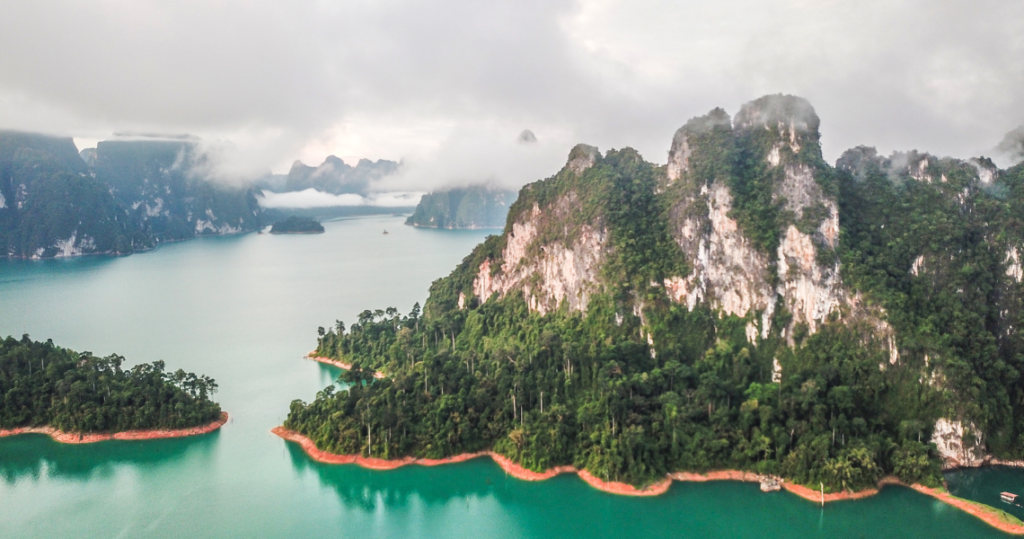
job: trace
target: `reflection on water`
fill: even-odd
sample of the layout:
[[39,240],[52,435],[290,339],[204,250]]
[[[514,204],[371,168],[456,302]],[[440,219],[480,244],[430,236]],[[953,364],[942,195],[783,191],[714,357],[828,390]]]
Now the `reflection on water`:
[[335,385],[337,390],[348,388],[348,384],[339,380],[344,371],[337,367],[322,363],[317,363],[319,370],[319,375],[320,385],[325,388],[329,385]]
[[326,234],[289,236],[257,235],[197,239],[126,257],[94,257],[49,261],[0,261],[0,335],[27,333],[77,350],[123,354],[131,362],[167,361],[170,366],[213,376],[221,386],[216,398],[233,418],[220,432],[198,437],[138,442],[114,441],[85,445],[61,445],[41,435],[0,439],[0,538],[288,538],[304,537],[417,538],[709,537],[777,538],[886,537],[1006,537],[971,516],[905,488],[887,488],[871,499],[821,507],[786,493],[761,493],[755,483],[677,484],[657,498],[625,498],[601,493],[568,473],[540,483],[511,479],[488,458],[432,468],[412,466],[384,472],[314,463],[297,447],[268,432],[283,422],[292,399],[310,400],[342,372],[301,358],[315,345],[317,326],[329,326],[338,318],[351,322],[364,309],[394,306],[406,313],[417,300],[422,306],[431,281],[451,271],[486,234],[480,231],[440,231],[402,226],[403,218],[387,216],[325,223]]
[[111,477],[119,468],[128,467],[152,469],[184,457],[198,461],[209,460],[219,437],[219,430],[205,435],[158,440],[132,441],[114,440],[88,444],[64,444],[56,442],[46,435],[38,434],[26,434],[0,439],[0,478],[9,485],[21,480],[59,479],[83,481],[99,477]]
[[413,535],[436,537],[616,537],[640,535],[647,537],[752,537],[762,538],[903,537],[1003,537],[1001,533],[969,515],[906,488],[888,487],[872,498],[830,504],[824,508],[785,492],[761,493],[757,484],[735,482],[675,483],[665,495],[648,498],[614,496],[592,489],[571,473],[540,482],[528,482],[509,477],[489,459],[481,458],[458,464],[430,467],[409,466],[387,471],[373,471],[354,465],[328,465],[311,460],[296,443],[285,443],[297,477],[311,474],[340,500],[347,529],[366,535],[398,537]]
[[0,260],[0,283],[23,281],[42,277],[46,275],[75,273],[77,278],[82,272],[100,269],[115,263],[123,257],[103,256],[84,256],[80,257],[36,260],[12,259],[4,258]]
[[[370,512],[382,507],[399,508],[406,507],[413,498],[428,505],[442,505],[453,499],[488,496],[496,492],[496,483],[501,484],[509,480],[499,468],[493,467],[501,474],[487,473],[481,475],[460,473],[465,466],[447,465],[443,467],[445,472],[467,476],[455,481],[443,478],[427,481],[409,480],[424,468],[413,465],[393,470],[373,471],[354,465],[333,465],[320,463],[310,459],[297,443],[286,443],[293,467],[298,472],[312,472],[318,476],[322,484],[334,490],[345,505],[356,506]],[[473,465],[491,462],[485,457],[469,464]]]

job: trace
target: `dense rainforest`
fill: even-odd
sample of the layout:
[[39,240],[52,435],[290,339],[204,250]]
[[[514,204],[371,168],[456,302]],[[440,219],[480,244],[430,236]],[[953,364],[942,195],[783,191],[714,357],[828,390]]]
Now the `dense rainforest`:
[[208,424],[220,417],[221,407],[210,399],[218,388],[214,379],[182,371],[167,372],[163,361],[137,365],[128,369],[122,369],[124,358],[116,355],[97,357],[88,352],[79,353],[56,346],[50,341],[37,343],[25,335],[20,340],[10,337],[0,341],[0,428],[10,428],[47,425],[66,432],[81,433],[106,433],[140,429],[180,429]]
[[[435,458],[490,448],[533,470],[570,463],[604,479],[644,485],[679,470],[744,469],[832,490],[864,488],[891,474],[908,483],[940,484],[942,466],[954,452],[969,461],[984,454],[1007,458],[1024,457],[1024,349],[1019,332],[1022,291],[1018,249],[1024,249],[1024,165],[1001,171],[986,159],[963,161],[913,152],[884,158],[868,147],[850,150],[832,167],[821,158],[817,117],[805,100],[771,95],[744,106],[733,120],[720,109],[690,121],[676,134],[668,165],[651,164],[630,148],[605,153],[580,145],[558,175],[523,187],[501,235],[489,237],[448,276],[433,283],[427,303],[403,317],[395,308],[362,312],[351,326],[320,327],[317,353],[353,364],[341,378],[345,389],[328,386],[310,403],[293,401],[285,426],[310,437],[321,450],[391,459],[408,455]],[[943,425],[959,426],[953,440]]]

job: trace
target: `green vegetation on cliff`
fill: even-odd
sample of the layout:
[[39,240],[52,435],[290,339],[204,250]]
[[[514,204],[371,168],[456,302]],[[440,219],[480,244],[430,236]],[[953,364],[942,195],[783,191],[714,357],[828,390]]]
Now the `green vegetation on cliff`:
[[[677,136],[667,169],[646,162],[632,149],[606,152],[579,145],[557,176],[524,187],[511,209],[503,235],[488,238],[447,277],[434,282],[426,305],[403,317],[394,309],[363,312],[356,323],[321,330],[317,353],[354,364],[342,377],[348,389],[325,388],[312,403],[294,401],[285,425],[311,438],[323,451],[391,458],[409,455],[434,458],[490,448],[533,470],[570,463],[604,479],[645,485],[673,471],[735,468],[779,475],[833,491],[869,486],[885,475],[936,486],[943,461],[931,436],[940,417],[965,425],[962,447],[1014,458],[1024,457],[1024,348],[1018,335],[1022,289],[1018,250],[1023,250],[1024,167],[999,172],[987,161],[928,160],[925,176],[915,155],[881,159],[868,149],[851,150],[834,169],[822,161],[813,109],[792,98],[774,96],[750,103],[732,122],[720,109],[688,123]],[[556,309],[538,307],[537,297],[589,272],[586,254],[599,261],[583,308],[572,309],[566,296]],[[761,290],[771,294],[767,306],[738,308]],[[668,289],[671,281],[691,296],[689,304]],[[821,302],[827,309],[819,316],[806,301]],[[685,244],[702,245],[690,259]],[[710,199],[724,185],[731,195]]]
[[79,156],[71,139],[0,130],[0,256],[40,257],[91,252],[126,253],[153,246],[153,241],[111,194],[108,187],[88,174],[85,164]]
[[262,227],[261,211],[256,198],[258,190],[242,185],[232,185],[218,182],[207,177],[208,160],[192,140],[112,140],[97,143],[94,171],[97,179],[107,185],[117,201],[130,210],[133,218],[157,241],[174,241],[212,234],[234,233],[257,230]]
[[221,185],[204,177],[205,158],[197,152],[192,142],[152,140],[100,142],[96,150],[85,152],[92,164],[86,165],[71,139],[0,130],[0,256],[44,258],[88,254],[126,254],[151,248],[163,241],[187,239],[199,235],[250,231],[261,227],[261,212],[253,188]]
[[[989,451],[1003,458],[1022,458],[1024,451],[1024,340],[1017,329],[1024,321],[1020,278],[1018,256],[1024,237],[1024,165],[1000,172],[987,160],[960,161],[911,152],[882,159],[872,148],[857,148],[846,152],[838,162],[843,242],[841,251],[845,280],[884,306],[897,333],[902,362],[918,371],[927,370],[931,378],[926,386],[943,397],[922,405],[934,404],[945,417],[966,416],[973,422],[973,437],[982,433]],[[993,176],[987,182],[977,179],[987,172]]]
[[124,358],[116,355],[100,358],[88,352],[80,353],[58,347],[51,342],[34,342],[26,335],[19,340],[9,337],[0,342],[0,429],[48,425],[66,432],[85,433],[104,433],[140,429],[179,429],[203,425],[220,418],[220,406],[209,399],[218,387],[213,379],[179,370],[173,373],[165,372],[164,361],[138,365],[126,370],[121,368]]

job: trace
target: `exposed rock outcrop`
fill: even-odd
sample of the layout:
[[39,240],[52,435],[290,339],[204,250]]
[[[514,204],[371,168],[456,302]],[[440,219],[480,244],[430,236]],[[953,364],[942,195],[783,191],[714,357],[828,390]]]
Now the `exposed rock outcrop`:
[[777,268],[780,283],[777,290],[787,308],[793,315],[793,324],[802,323],[807,325],[811,333],[815,332],[819,323],[840,306],[846,299],[841,284],[838,261],[828,266],[817,263],[817,248],[810,236],[801,232],[793,225],[789,225],[779,245]]
[[940,418],[935,424],[931,442],[935,444],[945,468],[974,467],[981,465],[984,461],[986,456],[981,432],[977,430],[973,424],[964,425],[959,419],[955,421],[944,418]]
[[762,327],[765,337],[769,328],[771,312],[774,307],[774,293],[766,279],[769,263],[763,253],[758,252],[740,230],[737,221],[728,216],[732,209],[732,197],[723,180],[716,180],[709,188],[702,186],[698,195],[683,201],[688,206],[706,205],[706,212],[690,212],[676,232],[676,238],[694,269],[688,278],[675,277],[665,281],[666,289],[674,300],[687,305],[691,311],[700,301],[708,301],[713,309],[719,309],[728,314],[744,317],[753,310],[767,313]]
[[1006,271],[1006,275],[1012,277],[1016,282],[1020,283],[1024,277],[1024,269],[1022,269],[1020,258],[1016,247],[1012,246],[1007,250],[1006,255],[1005,262],[1007,266]]
[[572,149],[566,166],[576,175],[582,175],[584,172],[595,164],[600,155],[598,148],[583,144],[579,144]]
[[769,96],[744,105],[733,122],[741,135],[754,136],[744,132],[763,131],[770,147],[763,159],[773,169],[782,168],[781,180],[774,183],[771,198],[792,219],[805,226],[799,227],[791,221],[781,235],[776,255],[777,293],[786,309],[794,316],[790,326],[799,323],[806,324],[810,333],[814,333],[821,321],[846,301],[839,273],[839,262],[833,251],[838,244],[838,206],[834,195],[826,194],[817,176],[818,172],[809,162],[820,158],[818,118],[810,104],[806,100],[790,96]]
[[[501,298],[514,291],[521,291],[530,309],[543,314],[555,309],[564,301],[570,310],[585,311],[591,294],[599,289],[598,274],[605,259],[608,239],[607,231],[601,222],[583,224],[572,234],[557,225],[571,220],[578,204],[578,195],[571,190],[543,209],[535,202],[530,211],[517,215],[505,239],[505,246],[499,260],[486,259],[480,265],[472,286],[473,293],[482,302],[497,294]],[[578,145],[570,154],[566,167],[567,172],[579,176],[594,164],[600,155],[595,147]],[[545,232],[553,232],[554,241],[539,242],[538,237]]]
[[[770,96],[745,105],[735,117],[734,129],[720,108],[690,122],[676,133],[670,151],[666,172],[668,186],[680,181],[681,200],[673,210],[676,225],[673,234],[695,269],[688,278],[672,278],[664,283],[675,301],[684,302],[692,310],[699,301],[707,301],[711,308],[741,317],[760,311],[760,335],[767,337],[777,300],[793,315],[791,325],[805,323],[813,334],[820,322],[845,302],[835,250],[839,235],[838,208],[834,195],[826,194],[807,159],[797,159],[800,155],[820,156],[817,115],[805,100],[789,96]],[[730,162],[713,162],[723,150],[723,137],[731,137],[747,151],[762,153],[766,177],[778,178],[768,182],[771,199],[791,221],[781,229],[776,253],[768,253],[758,248],[734,218],[734,196],[729,187]],[[719,147],[718,152],[700,147],[708,144]],[[716,138],[706,136],[713,129],[720,133]]]

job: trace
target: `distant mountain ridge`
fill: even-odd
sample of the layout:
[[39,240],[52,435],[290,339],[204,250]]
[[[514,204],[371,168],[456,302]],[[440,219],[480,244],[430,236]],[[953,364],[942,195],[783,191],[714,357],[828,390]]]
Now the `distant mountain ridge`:
[[258,191],[247,187],[233,187],[216,183],[207,179],[195,170],[202,170],[205,158],[191,141],[163,140],[146,140],[122,141],[115,140],[97,143],[94,172],[97,178],[109,187],[117,201],[130,209],[134,218],[145,225],[148,230],[158,241],[187,239],[199,235],[239,233],[258,229],[262,224],[258,202],[255,197]]
[[463,187],[429,193],[422,197],[413,214],[407,220],[405,224],[425,228],[465,229],[492,228],[503,228],[509,208],[517,197],[517,192],[494,187],[477,185],[478,186]]
[[232,233],[255,230],[262,226],[261,210],[256,199],[257,189],[249,187],[230,187],[213,182],[196,172],[203,159],[192,141],[141,140],[100,142],[95,149],[86,149],[80,154],[71,138],[0,130],[0,256],[23,258],[63,257],[90,254],[126,254],[151,248],[164,241],[188,239],[200,235]]
[[297,159],[291,167],[284,184],[284,191],[300,191],[311,188],[331,194],[354,194],[367,195],[372,181],[397,172],[400,164],[393,161],[360,159],[355,167],[347,164],[340,158],[330,154],[321,165],[315,167],[306,165]]

